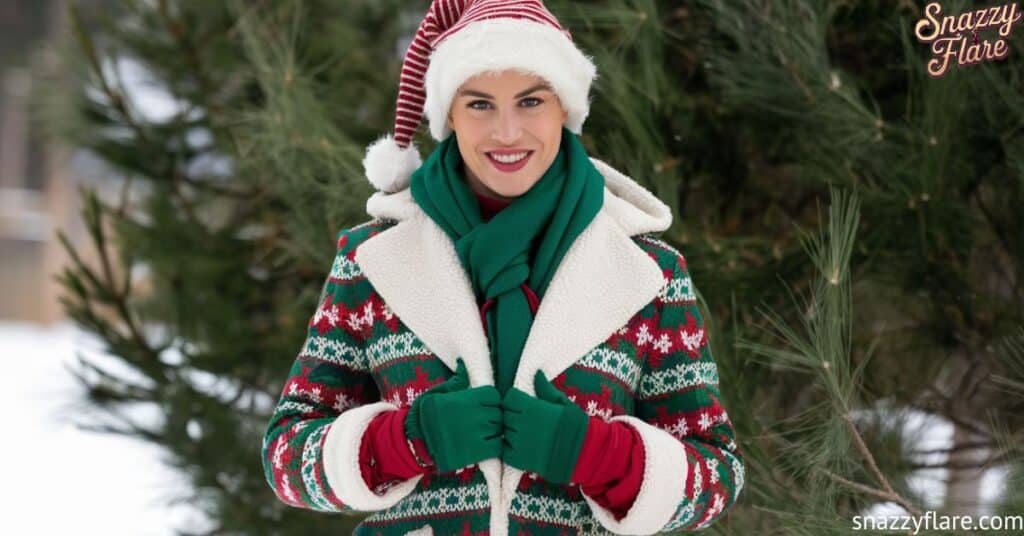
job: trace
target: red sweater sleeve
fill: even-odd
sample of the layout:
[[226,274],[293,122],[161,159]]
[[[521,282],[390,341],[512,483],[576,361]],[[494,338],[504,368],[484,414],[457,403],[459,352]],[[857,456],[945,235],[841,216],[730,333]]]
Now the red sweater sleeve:
[[633,427],[621,422],[607,422],[600,418],[592,415],[577,464],[570,480],[581,484],[582,491],[600,505],[612,512],[616,520],[621,520],[632,506],[639,492],[643,477],[645,461],[645,453],[641,437]]
[[430,467],[421,467],[416,460],[416,456],[426,464],[433,464],[422,445],[414,445],[416,452],[415,457],[405,437],[404,424],[409,408],[398,409],[384,412],[376,416],[370,423],[361,441],[359,461],[362,476],[368,487],[380,493],[390,485],[430,471]]

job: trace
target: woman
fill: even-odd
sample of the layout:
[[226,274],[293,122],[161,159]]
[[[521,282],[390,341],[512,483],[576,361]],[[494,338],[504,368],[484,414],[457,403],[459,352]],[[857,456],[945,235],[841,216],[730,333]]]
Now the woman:
[[[743,465],[728,416],[720,402],[717,375],[683,256],[652,234],[669,228],[670,209],[631,179],[586,154],[577,136],[589,110],[588,91],[597,71],[540,1],[434,0],[403,61],[394,137],[386,136],[367,149],[367,176],[380,190],[366,203],[373,220],[339,232],[336,257],[304,346],[294,364],[265,435],[262,457],[268,481],[282,501],[294,506],[332,512],[372,512],[355,534],[643,534],[705,527],[722,517],[742,489]],[[425,112],[438,146],[422,164],[410,140]]]

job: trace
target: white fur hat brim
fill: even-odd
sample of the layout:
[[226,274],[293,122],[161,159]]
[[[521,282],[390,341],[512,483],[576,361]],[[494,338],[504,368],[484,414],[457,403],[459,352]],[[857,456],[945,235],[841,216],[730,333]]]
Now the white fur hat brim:
[[595,64],[576,47],[570,38],[558,28],[526,19],[498,18],[477,21],[467,25],[443,40],[431,55],[425,79],[426,98],[424,108],[432,136],[437,142],[445,139],[451,132],[447,125],[447,116],[456,91],[468,79],[479,74],[513,69],[533,74],[546,80],[560,99],[563,107],[568,113],[564,126],[578,135],[589,112],[589,90],[597,75]]

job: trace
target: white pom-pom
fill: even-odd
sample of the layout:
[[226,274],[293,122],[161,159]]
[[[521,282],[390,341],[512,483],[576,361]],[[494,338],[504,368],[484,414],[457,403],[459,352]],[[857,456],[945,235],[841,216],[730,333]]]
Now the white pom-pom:
[[421,157],[414,144],[404,148],[399,147],[391,134],[387,134],[370,145],[367,149],[363,164],[367,178],[374,187],[384,192],[393,193],[403,189],[408,186],[411,175],[422,163]]

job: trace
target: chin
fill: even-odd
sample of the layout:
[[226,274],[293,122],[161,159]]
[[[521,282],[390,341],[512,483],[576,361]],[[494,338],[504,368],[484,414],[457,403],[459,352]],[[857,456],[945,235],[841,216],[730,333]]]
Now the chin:
[[[533,179],[519,178],[512,180],[506,177],[500,178],[496,180],[496,184],[500,184],[504,187],[498,188],[491,188],[494,192],[507,197],[517,197],[522,195],[529,191],[539,180],[539,176]],[[529,176],[530,171],[523,176]]]
[[514,187],[496,188],[491,187],[490,189],[495,193],[503,197],[510,198],[518,197],[522,195],[527,192],[529,188]]

